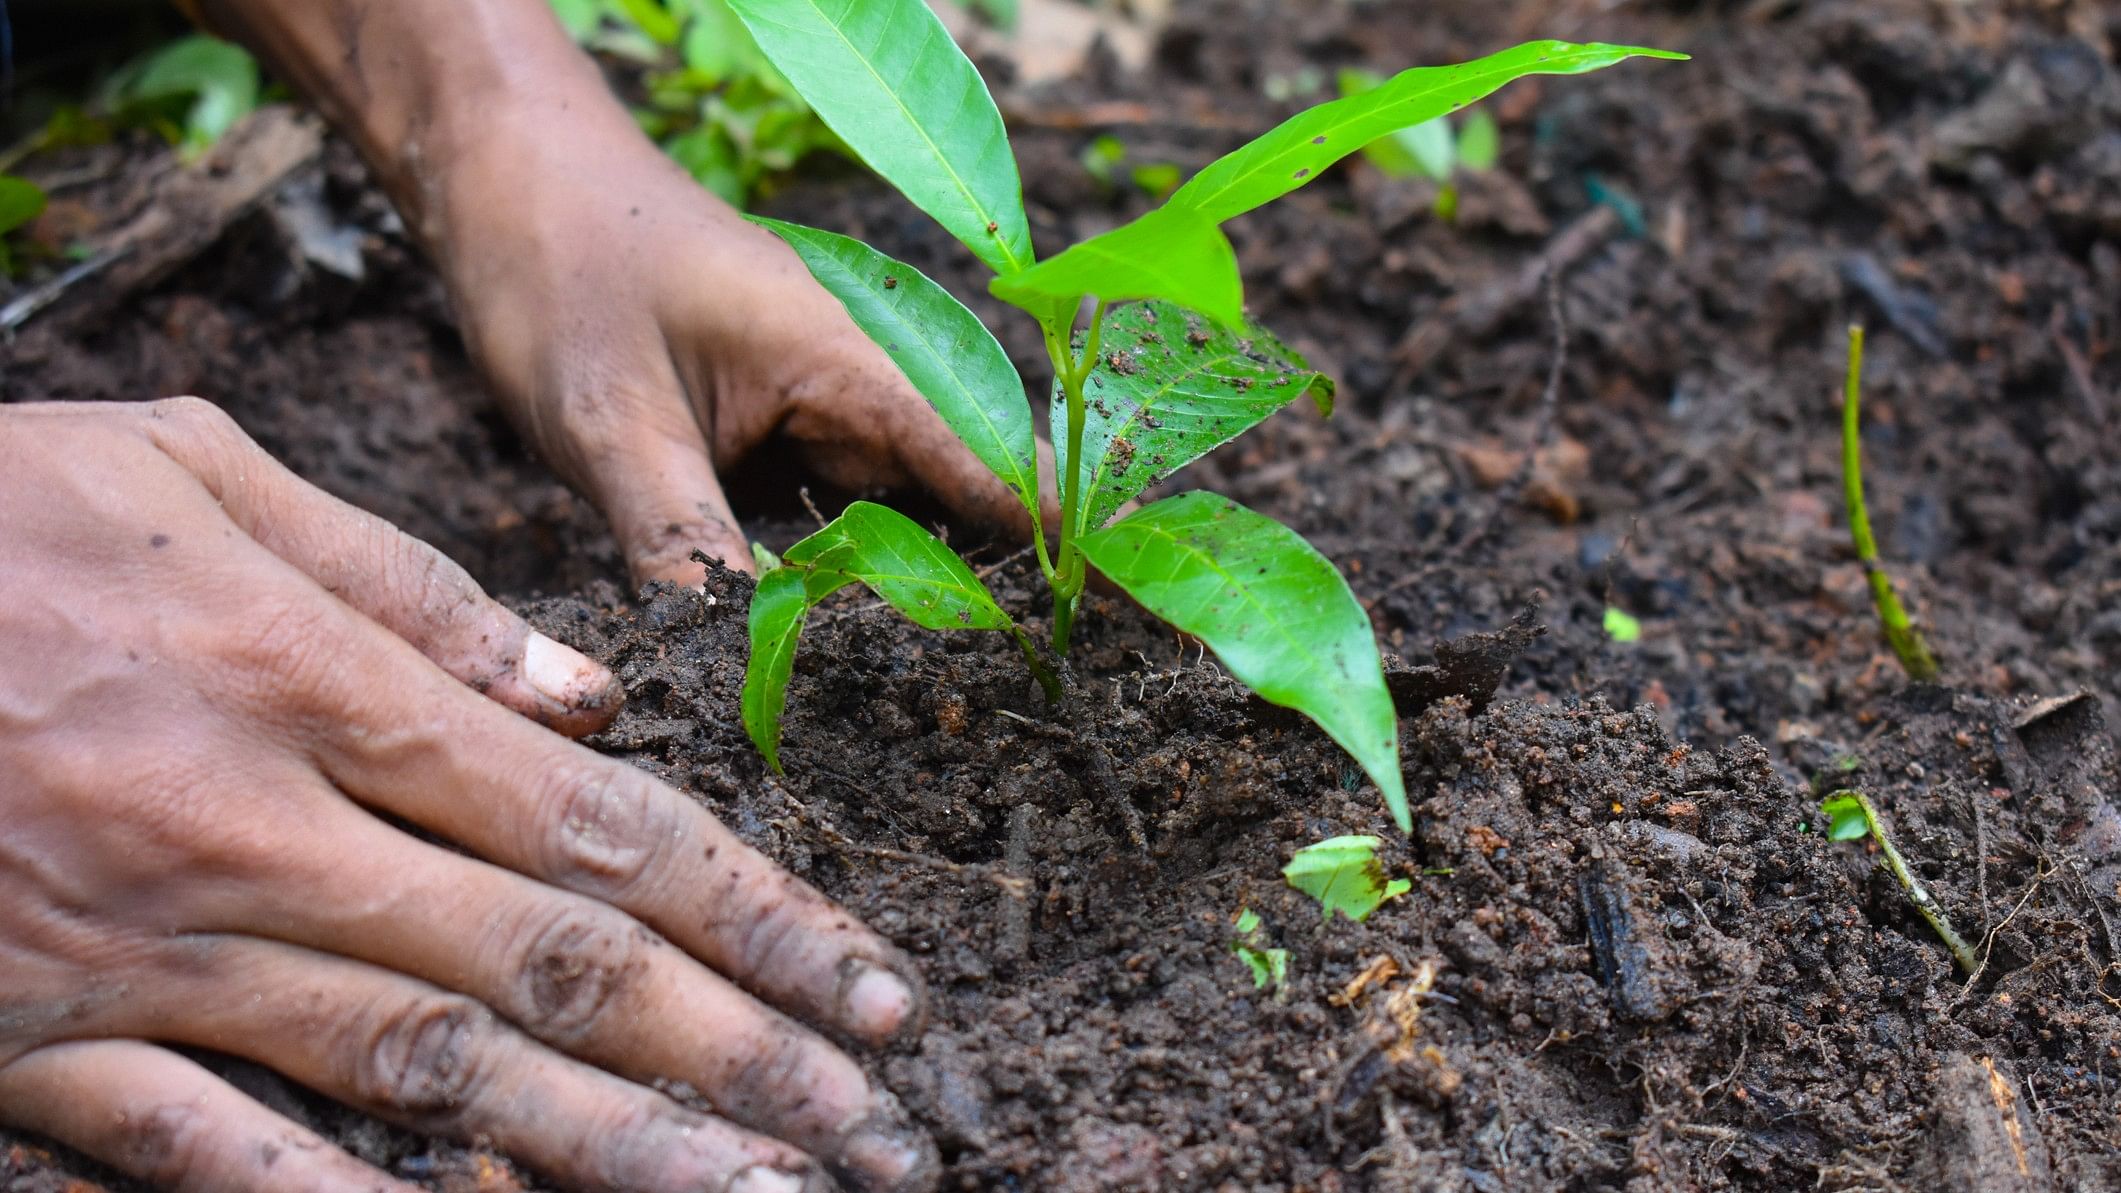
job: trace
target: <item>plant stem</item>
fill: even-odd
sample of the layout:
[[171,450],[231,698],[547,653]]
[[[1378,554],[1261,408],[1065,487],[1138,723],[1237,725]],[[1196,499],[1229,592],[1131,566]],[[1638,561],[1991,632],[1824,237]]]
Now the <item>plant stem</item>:
[[1062,523],[1052,584],[1054,599],[1053,645],[1056,652],[1064,654],[1068,647],[1075,609],[1086,580],[1086,566],[1075,544],[1082,506],[1082,451],[1086,414],[1085,385],[1101,353],[1102,323],[1108,305],[1100,299],[1095,306],[1081,357],[1076,357],[1065,339],[1047,331],[1048,350],[1055,363],[1057,380],[1062,390],[1066,408],[1065,475],[1060,478],[1062,493]]
[[1864,567],[1885,638],[1909,677],[1919,682],[1932,682],[1939,676],[1939,665],[1898,599],[1888,574],[1878,562],[1877,549],[1867,514],[1861,474],[1860,410],[1864,328],[1854,323],[1848,329],[1848,360],[1844,398],[1842,448],[1845,497],[1852,539],[1860,562]]
[[1019,627],[1012,625],[1011,632],[1025,655],[1029,667],[1042,688],[1049,704],[1057,704],[1062,700],[1063,690],[1057,674],[1039,655],[1032,637]]
[[1944,942],[1963,971],[1970,975],[1980,970],[1980,960],[1974,950],[1953,928],[1946,913],[1922,884],[1887,835],[1873,805],[1860,791],[1841,790],[1829,797],[1846,795],[1854,797],[1862,809],[1871,837],[1879,846],[1886,866],[1901,887],[1908,900]]

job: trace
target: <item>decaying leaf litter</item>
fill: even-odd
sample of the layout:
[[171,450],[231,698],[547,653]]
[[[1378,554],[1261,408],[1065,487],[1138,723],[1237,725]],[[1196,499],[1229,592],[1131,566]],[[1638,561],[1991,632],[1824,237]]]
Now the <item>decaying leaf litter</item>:
[[[1248,697],[1197,652],[1120,607],[1100,612],[1078,665],[1089,710],[1055,732],[1005,642],[967,652],[852,603],[815,626],[795,678],[788,780],[767,782],[733,722],[745,583],[721,577],[712,607],[671,593],[623,612],[596,522],[507,444],[447,342],[425,273],[385,240],[354,310],[311,283],[280,309],[254,298],[287,267],[262,233],[229,241],[83,345],[18,341],[9,372],[60,398],[216,387],[268,445],[326,483],[450,547],[503,592],[574,591],[536,607],[546,626],[622,664],[636,705],[609,743],[687,784],[741,829],[925,956],[938,1018],[921,1051],[877,1063],[944,1140],[954,1182],[966,1188],[2115,1188],[2114,1149],[2114,751],[2116,538],[2114,178],[2071,71],[2111,88],[2112,33],[2095,5],[1952,24],[1923,4],[1751,12],[1577,14],[1597,36],[1685,48],[1720,74],[1681,81],[1578,80],[1501,111],[1502,169],[1464,184],[1455,226],[1431,222],[1426,190],[1352,170],[1290,211],[1232,225],[1257,316],[1343,384],[1332,423],[1285,414],[1236,455],[1187,476],[1293,523],[1344,568],[1393,654],[1416,832],[1399,838],[1314,731]],[[1332,10],[1264,49],[1273,11],[1181,8],[1160,49],[1161,87],[1093,77],[1073,101],[1138,96],[1186,113],[1189,87],[1227,108],[1310,59],[1448,60],[1517,34],[1491,5]],[[1885,648],[1837,511],[1840,331],[1854,317],[1870,323],[1864,474],[1885,561],[1945,666],[1946,688],[1908,688]],[[1817,830],[1816,785],[1860,788],[1886,811],[1901,849],[1989,963],[1969,989],[1888,874]],[[1385,867],[1413,886],[1356,926],[1284,885],[1278,871],[1301,845],[1364,831],[1386,839]],[[774,214],[875,239],[964,294],[971,276],[901,208],[851,179],[790,194]],[[1549,350],[1536,279],[1558,259],[1574,335],[1553,445],[1492,543],[1460,558],[1530,439]],[[518,1179],[471,1154],[355,1122],[251,1074],[329,1132],[439,1189]],[[1063,129],[1025,150],[1034,219],[1112,222]],[[1502,629],[1530,602],[1547,633],[1522,636],[1492,698],[1435,681],[1489,646],[1429,644]],[[1285,990],[1263,992],[1231,948],[1233,916],[1251,907],[1261,947],[1289,951]],[[1119,130],[1143,155],[1177,158],[1204,135],[1178,123]],[[67,1165],[0,1149],[15,1186],[60,1188]],[[1013,559],[987,578],[1005,602],[1035,600],[1035,574]],[[1591,221],[1586,176],[1641,210]],[[1451,308],[1448,351],[1395,351]],[[1632,644],[1603,632],[1609,602],[1640,622]],[[1333,1003],[1383,956],[1399,976]],[[773,546],[806,533],[792,508]]]

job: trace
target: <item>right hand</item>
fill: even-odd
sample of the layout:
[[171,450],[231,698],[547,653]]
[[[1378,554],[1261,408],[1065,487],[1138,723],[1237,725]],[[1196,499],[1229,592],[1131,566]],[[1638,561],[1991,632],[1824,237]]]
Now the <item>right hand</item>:
[[681,794],[531,722],[580,733],[607,723],[621,697],[611,674],[497,606],[443,556],[288,474],[206,403],[183,399],[146,405],[0,405],[0,1121],[46,1134],[149,1182],[182,1190],[405,1190],[163,1044],[244,1056],[350,1105],[419,1130],[487,1142],[569,1188],[774,1193],[833,1188],[924,1190],[936,1180],[934,1147],[846,1055],[763,1002],[873,1043],[919,1030],[921,990],[908,958],[749,847]]

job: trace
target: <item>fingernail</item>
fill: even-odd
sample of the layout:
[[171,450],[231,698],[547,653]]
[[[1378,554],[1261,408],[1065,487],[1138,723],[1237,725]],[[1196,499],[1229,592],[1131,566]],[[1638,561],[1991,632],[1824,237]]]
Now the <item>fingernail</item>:
[[739,1171],[725,1186],[725,1193],[829,1193],[831,1187],[821,1173],[792,1173],[766,1165],[755,1165]]
[[525,682],[541,696],[569,709],[594,707],[608,699],[616,685],[610,672],[581,653],[534,630],[526,640],[520,668]]
[[904,1112],[889,1094],[879,1094],[879,1108],[857,1123],[846,1136],[833,1168],[853,1188],[873,1193],[923,1193],[934,1188],[940,1173],[939,1155],[931,1138],[905,1120]]
[[895,972],[859,958],[847,961],[840,982],[842,1020],[852,1030],[874,1037],[888,1036],[899,1030],[913,1015],[917,1000],[909,984]]

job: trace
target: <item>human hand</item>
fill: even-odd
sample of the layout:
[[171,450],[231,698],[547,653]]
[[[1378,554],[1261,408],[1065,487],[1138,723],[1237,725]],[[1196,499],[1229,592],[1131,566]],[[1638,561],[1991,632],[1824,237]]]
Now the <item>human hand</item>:
[[183,399],[140,406],[0,405],[0,1118],[46,1134],[150,1182],[188,1191],[405,1189],[272,1112],[164,1044],[245,1056],[334,1098],[412,1128],[491,1144],[569,1188],[761,1193],[832,1188],[827,1169],[855,1188],[917,1190],[934,1184],[934,1148],[846,1055],[765,1003],[874,1043],[918,1031],[922,998],[909,960],[668,787],[532,723],[583,733],[610,720],[620,700],[613,676],[496,605],[443,556],[288,474],[204,402]]
[[[846,489],[919,485],[978,525],[1026,535],[1029,520],[1014,496],[951,432],[938,414],[777,237],[745,221],[642,138],[585,106],[535,115],[536,128],[517,135],[515,115],[497,117],[487,140],[460,154],[441,175],[438,231],[432,238],[470,347],[517,424],[547,460],[605,510],[637,579],[701,580],[693,549],[749,571],[752,555],[717,478],[717,468],[738,460],[771,435],[786,435],[821,476]],[[1047,494],[1054,492],[1050,452],[1041,445]]]

